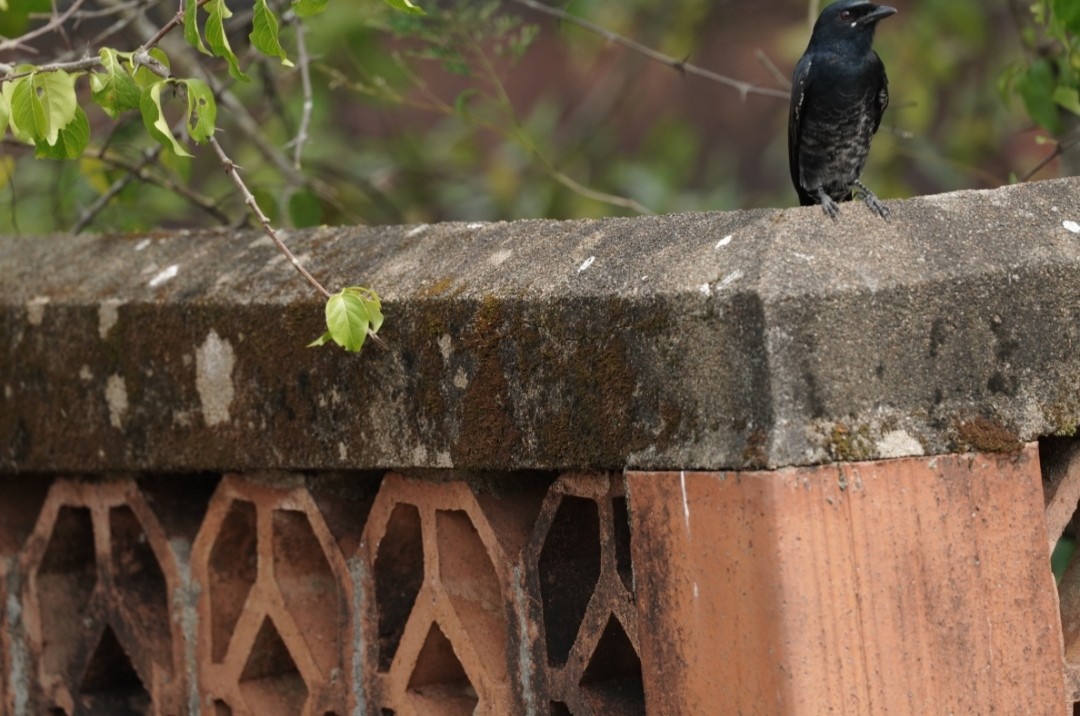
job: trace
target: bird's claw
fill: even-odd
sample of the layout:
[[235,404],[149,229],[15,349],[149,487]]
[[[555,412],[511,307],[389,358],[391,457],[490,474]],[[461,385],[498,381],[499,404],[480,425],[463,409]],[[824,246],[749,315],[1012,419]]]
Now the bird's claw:
[[819,188],[817,192],[817,197],[825,214],[835,221],[840,213],[840,209],[838,205],[824,190]]
[[859,181],[855,181],[855,185],[865,204],[879,215],[879,216],[887,221],[890,213],[888,208],[877,198],[875,194]]

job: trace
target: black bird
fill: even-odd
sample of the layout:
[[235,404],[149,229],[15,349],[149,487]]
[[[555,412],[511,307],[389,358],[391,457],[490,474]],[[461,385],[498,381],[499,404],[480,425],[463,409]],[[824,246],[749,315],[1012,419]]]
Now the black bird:
[[792,179],[802,205],[821,204],[826,214],[835,219],[840,210],[836,202],[850,199],[853,191],[861,195],[866,204],[885,219],[889,211],[859,179],[870,149],[872,136],[877,130],[888,101],[888,84],[884,64],[871,47],[877,22],[894,14],[897,9],[863,0],[840,0],[824,8],[816,22],[808,45],[794,72],[788,127],[789,165]]

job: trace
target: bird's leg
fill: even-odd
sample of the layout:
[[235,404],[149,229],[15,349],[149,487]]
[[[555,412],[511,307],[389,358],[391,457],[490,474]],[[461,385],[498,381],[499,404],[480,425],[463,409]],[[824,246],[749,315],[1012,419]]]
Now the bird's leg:
[[858,180],[854,180],[854,184],[861,196],[863,200],[867,205],[884,219],[888,220],[889,214],[889,210],[876,196],[871,190]]
[[835,220],[840,212],[839,206],[825,191],[821,186],[816,189],[816,199],[821,205],[826,215]]

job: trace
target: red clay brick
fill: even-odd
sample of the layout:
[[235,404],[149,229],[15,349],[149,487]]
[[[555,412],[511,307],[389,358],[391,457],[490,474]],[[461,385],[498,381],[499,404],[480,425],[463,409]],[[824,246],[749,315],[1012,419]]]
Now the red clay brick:
[[1065,713],[1060,636],[1048,559],[1037,449],[1032,444],[1014,456],[957,455],[746,473],[628,473],[646,696],[650,714],[769,712],[791,714]]
[[63,478],[53,483],[19,559],[18,568],[26,580],[21,598],[23,623],[32,663],[33,698],[40,703],[31,710],[61,709],[66,713],[116,711],[121,701],[156,709],[155,713],[178,714],[185,710],[185,673],[183,663],[183,637],[176,608],[170,597],[179,584],[179,570],[167,534],[133,480],[83,482]]
[[598,474],[569,474],[561,476],[546,495],[524,556],[528,571],[527,592],[540,598],[530,600],[528,613],[540,647],[532,650],[533,663],[542,667],[543,692],[548,702],[542,707],[552,713],[595,714],[644,714],[645,708],[638,644],[638,619],[631,587],[629,531],[622,476]]
[[[1043,470],[1043,480],[1045,495],[1045,518],[1048,542],[1051,551],[1062,536],[1076,537],[1077,504],[1080,499],[1080,441],[1066,438],[1050,438],[1040,442],[1040,454]],[[1067,691],[1071,701],[1080,701],[1080,561],[1074,554],[1058,585],[1058,592],[1064,654],[1066,662],[1066,679]]]
[[[33,528],[52,479],[47,475],[37,475],[18,477],[7,475],[0,477],[0,713],[12,713],[15,707],[8,684],[11,667],[12,639],[16,631],[20,639],[24,629],[20,619],[13,623],[8,622],[8,595],[12,592],[19,594],[23,576],[19,568],[18,555]],[[30,686],[24,677],[18,686],[24,691]]]
[[447,482],[422,481],[391,474],[386,477],[371,514],[358,555],[365,567],[363,593],[375,596],[364,617],[367,650],[361,659],[367,664],[369,705],[402,714],[478,713],[482,714],[545,713],[554,708],[581,715],[644,713],[641,668],[637,653],[637,617],[631,590],[629,530],[621,475],[571,473],[556,480],[538,478],[509,490],[495,490],[480,478]]
[[[347,565],[338,545],[342,535],[332,530],[303,476],[294,474],[226,475],[214,495],[192,549],[192,576],[199,585],[197,656],[201,702],[214,707],[215,713],[239,716],[289,716],[347,712],[351,681],[341,656],[354,635],[349,611],[354,595]],[[361,499],[356,507],[357,522],[362,525],[366,509]]]
[[497,715],[520,712],[516,696],[518,679],[509,646],[517,628],[513,612],[516,555],[507,552],[522,542],[521,529],[510,514],[526,515],[530,511],[527,497],[501,504],[485,497],[486,511],[468,483],[420,481],[393,474],[386,476],[372,509],[357,555],[363,565],[363,593],[375,597],[367,602],[363,661],[371,710],[388,709],[399,716],[469,713]]
[[1042,465],[1045,505],[1045,515],[1049,548],[1053,550],[1057,542],[1075,516],[1080,498],[1080,441],[1069,439],[1055,438],[1046,440],[1040,443],[1040,460]]

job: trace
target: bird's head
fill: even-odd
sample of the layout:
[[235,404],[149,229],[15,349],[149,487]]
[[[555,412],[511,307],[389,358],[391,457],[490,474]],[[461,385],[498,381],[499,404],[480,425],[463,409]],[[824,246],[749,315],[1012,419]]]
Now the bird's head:
[[837,42],[854,42],[868,50],[872,40],[877,22],[896,13],[896,9],[889,6],[876,4],[867,0],[839,0],[824,8],[814,26],[812,40],[825,44]]

